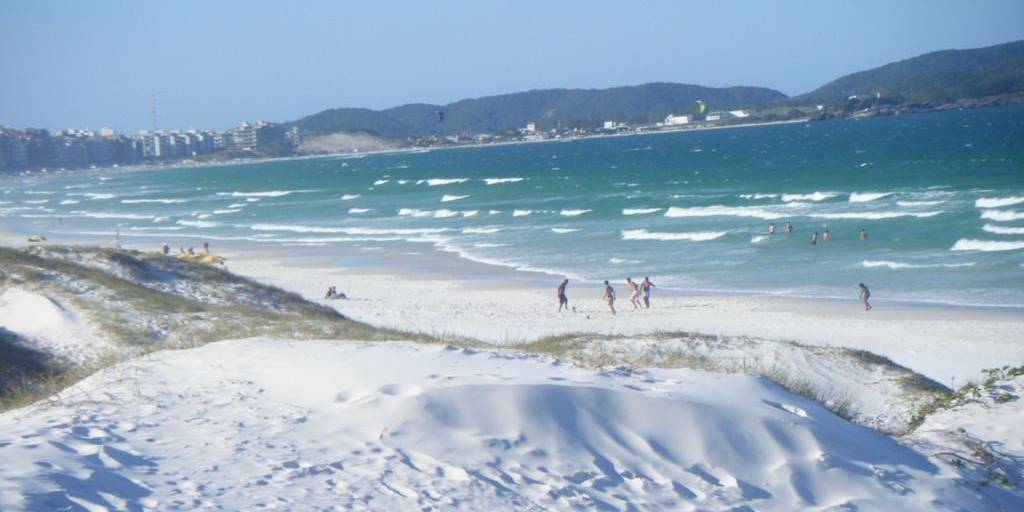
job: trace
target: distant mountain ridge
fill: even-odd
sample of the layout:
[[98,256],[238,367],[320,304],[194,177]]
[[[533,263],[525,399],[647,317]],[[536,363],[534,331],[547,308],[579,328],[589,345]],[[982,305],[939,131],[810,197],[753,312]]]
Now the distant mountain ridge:
[[1024,92],[1024,40],[975,49],[937,51],[844,76],[832,81],[813,91],[793,98],[799,101],[812,102],[835,102],[844,100],[854,95],[879,95],[893,97],[902,102],[941,104],[966,99],[972,99]]
[[[705,101],[709,109],[722,110],[765,107],[788,97],[784,94],[772,89],[757,87],[737,87],[713,88],[694,85],[661,82],[603,89],[543,89],[463,100],[445,105],[409,104],[379,111],[356,108],[341,108],[322,111],[287,124],[315,134],[322,134],[340,131],[363,131],[389,139],[399,139],[436,134],[469,133],[498,133],[524,127],[529,122],[535,122],[539,130],[557,126],[594,128],[606,120],[637,124],[658,122],[671,113],[686,114],[695,110],[697,100]],[[443,122],[439,122],[438,111],[445,113]]]
[[[828,107],[821,118],[882,106],[891,110],[906,107],[908,111],[918,111],[962,101],[966,107],[1000,103],[974,100],[1010,97],[1012,101],[1024,101],[1024,40],[981,48],[937,51],[837,78],[813,91],[790,98],[776,90],[752,86],[716,88],[687,84],[660,82],[602,89],[540,89],[457,101],[446,105],[409,104],[382,110],[358,108],[339,108],[327,110],[280,125],[286,128],[297,127],[309,134],[320,135],[342,132],[362,132],[393,141],[435,135],[501,133],[525,127],[531,121],[541,130],[557,127],[595,129],[607,120],[632,124],[649,124],[662,120],[667,114],[692,114],[698,99],[706,102],[708,110],[775,110],[771,115],[753,116],[752,120],[771,120],[809,116],[808,108],[796,109],[791,107],[822,104]],[[853,104],[847,103],[852,95],[860,99]],[[438,112],[443,112],[444,120],[440,123]]]

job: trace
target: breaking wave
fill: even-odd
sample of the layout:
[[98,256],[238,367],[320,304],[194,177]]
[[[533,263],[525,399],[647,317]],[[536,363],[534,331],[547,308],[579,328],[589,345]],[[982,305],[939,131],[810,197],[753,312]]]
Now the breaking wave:
[[663,209],[661,208],[628,208],[622,210],[622,214],[627,216],[636,215],[640,215],[651,214],[659,212]]
[[934,264],[916,264],[892,261],[884,260],[875,261],[871,260],[863,260],[861,264],[864,268],[878,268],[901,269],[913,269],[936,268],[947,268],[970,267],[976,264],[973,262]]
[[350,208],[347,213],[354,214],[358,214],[365,213],[370,211],[370,209],[364,208]]
[[853,203],[873,201],[879,199],[890,196],[894,192],[865,192],[861,193],[857,192],[852,192],[849,197],[849,202]]
[[449,195],[447,194],[442,197],[441,202],[450,202],[459,200],[470,197],[469,195]]
[[985,224],[982,229],[985,231],[997,234],[1012,235],[1017,235],[1024,234],[1024,227],[1007,227],[988,224]]
[[786,215],[770,211],[762,208],[754,207],[730,207],[718,205],[713,206],[699,207],[670,207],[663,216],[668,217],[676,218],[683,217],[707,217],[720,216],[751,217],[771,220],[784,218],[791,215]]
[[525,180],[525,178],[517,177],[513,177],[509,178],[486,178],[483,180],[487,186],[500,184],[515,183],[520,182]]
[[464,228],[462,231],[463,234],[491,234],[499,232],[501,228],[493,227],[488,228],[472,227]]
[[244,192],[236,191],[228,193],[226,192],[218,192],[216,195],[225,196],[253,198],[276,197],[280,197],[288,195],[298,191],[280,190],[271,190],[273,191],[249,192]]
[[469,180],[467,178],[435,178],[431,179],[422,179],[417,181],[416,183],[419,184],[425,183],[429,186],[441,186],[445,185],[463,183]]
[[1018,196],[1011,196],[1013,197],[991,198],[980,198],[976,200],[975,205],[978,208],[996,208],[1024,203],[1024,197]]
[[176,223],[180,225],[185,226],[201,228],[211,228],[220,226],[221,224],[216,222],[197,220],[199,221],[182,220],[178,220]]
[[646,240],[669,241],[683,240],[694,241],[704,241],[713,240],[723,236],[728,232],[720,231],[682,232],[668,233],[670,232],[651,232],[645,229],[638,229],[634,230],[623,230],[621,233],[623,240]]
[[1007,251],[1024,249],[1024,241],[991,241],[972,239],[960,239],[952,246],[950,250],[955,251],[977,251],[988,252]]
[[828,199],[835,198],[841,194],[838,192],[827,192],[817,191],[809,194],[781,194],[782,201],[788,202],[791,201],[822,201]]
[[556,228],[551,228],[551,232],[558,234],[564,234],[576,232],[580,231],[580,229],[574,228],[562,228],[554,227]]
[[174,198],[170,199],[124,199],[119,202],[126,204],[158,203],[163,204],[169,204],[184,203],[188,201],[187,199],[179,199]]
[[577,216],[593,211],[589,209],[563,209],[560,213],[561,216],[571,217]]
[[359,194],[346,194],[341,197],[341,200],[350,200],[358,198],[362,195]]
[[858,212],[807,214],[808,217],[837,220],[845,219],[868,220],[878,220],[905,217],[927,218],[936,216],[944,212],[943,211],[923,212],[916,213],[908,212],[898,212],[887,211],[883,212]]
[[1009,210],[987,210],[981,213],[981,218],[1001,222],[1024,219],[1024,212]]
[[514,210],[513,215],[513,217],[518,217],[527,216],[531,214],[532,214],[532,210]]

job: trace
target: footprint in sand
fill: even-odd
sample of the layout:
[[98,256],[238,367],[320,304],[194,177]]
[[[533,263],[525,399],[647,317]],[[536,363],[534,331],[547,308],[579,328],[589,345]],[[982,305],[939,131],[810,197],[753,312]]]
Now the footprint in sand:
[[422,388],[414,385],[396,384],[390,384],[381,387],[377,390],[381,393],[386,395],[395,396],[409,397],[418,395],[422,393]]

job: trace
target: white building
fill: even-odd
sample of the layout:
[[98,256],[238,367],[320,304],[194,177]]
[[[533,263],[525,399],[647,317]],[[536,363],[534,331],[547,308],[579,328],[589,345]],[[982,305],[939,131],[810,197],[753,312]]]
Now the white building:
[[618,124],[614,121],[604,121],[603,125],[603,129],[608,130],[613,130],[617,128]]
[[535,133],[536,131],[536,126],[534,122],[531,122],[527,123],[525,131],[528,133]]
[[732,111],[728,111],[728,114],[735,118],[740,118],[740,119],[749,117],[749,113],[745,111],[741,110],[736,110]]
[[665,125],[672,126],[683,125],[687,124],[691,121],[690,116],[684,115],[677,115],[671,114],[665,118],[664,123]]

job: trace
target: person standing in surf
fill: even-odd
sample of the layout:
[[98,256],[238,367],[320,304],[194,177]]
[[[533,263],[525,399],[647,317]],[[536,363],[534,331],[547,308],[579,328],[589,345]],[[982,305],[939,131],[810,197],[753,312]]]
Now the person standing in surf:
[[861,228],[860,231],[860,239],[866,241],[868,236],[865,228]]
[[786,230],[787,234],[792,234],[793,232],[793,228],[791,223],[787,221],[786,226]]
[[774,223],[773,222],[769,224],[769,228],[768,231],[770,235],[774,235],[776,231],[776,227]]
[[871,294],[869,288],[863,283],[859,283],[859,296],[861,300],[865,306],[865,311],[871,311],[872,307],[869,302]]
[[639,299],[640,289],[639,285],[633,281],[630,277],[627,277],[626,282],[630,286],[631,290],[630,302],[634,307],[634,309],[638,309],[640,303]]
[[614,306],[614,302],[616,298],[616,294],[614,289],[606,279],[604,282],[604,294],[602,298],[607,302],[611,311],[614,316],[616,313]]
[[570,280],[566,279],[557,287],[557,295],[559,302],[559,312],[563,311],[563,306],[568,312],[569,308],[568,301],[566,293],[566,288],[569,281]]
[[654,283],[650,281],[648,276],[645,276],[643,281],[641,284],[641,289],[643,293],[643,300],[646,308],[649,309],[650,307],[650,298],[651,288],[655,287]]
[[830,237],[829,230],[827,229],[825,229],[823,233],[823,241],[826,242],[830,241]]
[[816,231],[812,234],[811,241],[811,245],[815,245],[817,244],[818,236],[818,232]]

